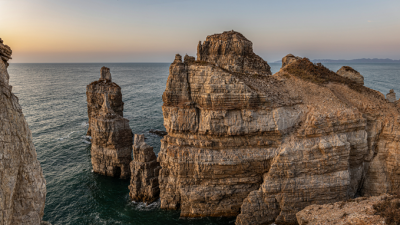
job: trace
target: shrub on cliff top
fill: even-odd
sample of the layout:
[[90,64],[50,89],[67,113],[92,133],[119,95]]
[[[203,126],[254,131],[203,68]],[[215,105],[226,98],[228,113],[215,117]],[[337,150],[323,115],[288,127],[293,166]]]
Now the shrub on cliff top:
[[400,223],[400,190],[396,195],[395,193],[391,199],[390,197],[374,205],[373,204],[373,208],[376,210],[376,213],[385,219],[386,224],[391,225],[399,225]]

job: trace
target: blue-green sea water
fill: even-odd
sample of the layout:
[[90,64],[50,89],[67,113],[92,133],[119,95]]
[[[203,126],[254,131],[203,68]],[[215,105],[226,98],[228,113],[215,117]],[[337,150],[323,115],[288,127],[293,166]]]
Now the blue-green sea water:
[[[106,177],[92,173],[90,157],[90,144],[84,137],[87,130],[87,124],[86,85],[98,79],[100,75],[100,67],[105,66],[110,67],[114,83],[121,85],[124,104],[124,117],[130,120],[130,125],[134,133],[145,134],[147,143],[154,147],[154,151],[158,154],[160,147],[160,137],[149,133],[150,129],[164,130],[162,111],[162,96],[168,75],[169,63],[113,63],[91,64],[13,64],[9,66],[10,83],[13,87],[13,91],[18,97],[27,121],[32,132],[34,142],[47,184],[47,194],[44,220],[60,225],[101,224],[140,224],[147,225],[182,224],[203,225],[234,224],[236,218],[179,219],[179,211],[167,211],[159,208],[159,201],[148,206],[130,201],[128,193],[129,180]],[[391,89],[400,94],[400,64],[351,64],[353,68],[359,71],[365,78],[365,85],[386,94]],[[336,71],[343,65],[335,64],[324,64],[329,68]],[[282,65],[271,63],[272,71],[277,72]]]

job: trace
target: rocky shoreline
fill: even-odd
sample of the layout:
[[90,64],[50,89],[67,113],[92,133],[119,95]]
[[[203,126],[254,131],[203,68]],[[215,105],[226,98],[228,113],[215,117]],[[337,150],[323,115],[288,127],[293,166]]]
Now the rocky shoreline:
[[[385,202],[395,209],[400,206],[397,198],[387,194],[400,192],[400,106],[393,89],[386,95],[364,86],[364,77],[351,67],[344,66],[336,72],[331,71],[319,63],[315,64],[308,59],[289,54],[282,59],[282,69],[272,75],[269,64],[254,53],[251,41],[235,30],[209,36],[197,45],[197,57],[176,55],[169,69],[162,109],[166,132],[150,129],[149,133],[162,136],[160,153],[156,156],[152,147],[145,143],[144,135],[133,134],[127,119],[123,117],[123,107],[121,87],[112,81],[110,69],[103,66],[100,71],[100,79],[89,84],[86,90],[89,124],[87,135],[91,137],[91,157],[93,172],[124,179],[130,179],[129,194],[131,200],[149,204],[160,199],[162,209],[180,210],[180,217],[236,217],[236,225],[265,224],[344,224],[349,223],[382,224],[388,221],[382,209]],[[0,161],[2,181],[0,185],[0,224],[46,224],[42,221],[46,192],[46,183],[32,141],[32,136],[17,99],[8,83],[9,76],[7,70],[12,51],[0,38],[0,116],[2,122],[0,128]]]

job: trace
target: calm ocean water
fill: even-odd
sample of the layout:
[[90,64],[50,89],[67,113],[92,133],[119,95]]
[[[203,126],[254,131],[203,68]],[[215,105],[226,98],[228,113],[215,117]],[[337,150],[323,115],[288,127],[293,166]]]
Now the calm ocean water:
[[[90,145],[84,138],[87,130],[87,124],[86,85],[93,81],[98,80],[101,66],[110,67],[114,83],[121,85],[124,104],[124,117],[130,120],[130,125],[134,133],[145,134],[147,143],[154,147],[154,151],[158,154],[160,147],[160,137],[148,133],[150,129],[164,130],[162,112],[162,96],[168,75],[169,63],[103,63],[101,64],[11,64],[9,68],[10,78],[10,83],[13,87],[13,91],[18,97],[27,121],[31,130],[38,155],[47,183],[47,195],[44,219],[54,224],[68,224],[72,225],[85,224],[141,224],[145,225],[168,224],[234,224],[236,218],[179,219],[179,211],[168,211],[159,209],[159,202],[146,206],[142,203],[135,203],[129,200],[128,189],[129,181],[97,175],[91,172]],[[391,89],[400,94],[400,64],[349,64],[365,77],[365,85],[386,94]],[[336,71],[343,65],[335,64],[324,64],[329,68]],[[277,72],[282,65],[271,63],[272,73]]]

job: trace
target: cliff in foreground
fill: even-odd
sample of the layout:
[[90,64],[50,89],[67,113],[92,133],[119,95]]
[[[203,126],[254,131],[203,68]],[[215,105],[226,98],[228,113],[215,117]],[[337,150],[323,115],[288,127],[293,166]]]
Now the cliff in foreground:
[[398,190],[400,183],[400,138],[399,113],[395,104],[387,101],[382,94],[352,80],[337,74],[318,64],[314,64],[305,58],[284,59],[286,65],[277,74],[269,75],[269,66],[258,56],[249,61],[244,60],[249,55],[253,55],[250,41],[237,32],[232,31],[207,37],[206,43],[199,44],[197,58],[177,55],[170,68],[166,89],[163,95],[164,126],[169,134],[163,138],[158,160],[162,167],[159,178],[160,185],[161,207],[168,209],[181,209],[181,216],[189,217],[212,216],[238,216],[236,224],[296,223],[296,213],[312,204],[323,204],[341,201],[360,195],[378,195]]
[[12,93],[12,86],[9,85],[9,75],[7,71],[8,61],[11,58],[12,50],[0,40],[0,139],[0,223],[5,225],[18,224],[37,225],[41,222],[44,212],[46,193],[46,182],[43,175],[42,169],[38,160],[35,148],[32,141],[32,135],[18,102],[18,98]]

